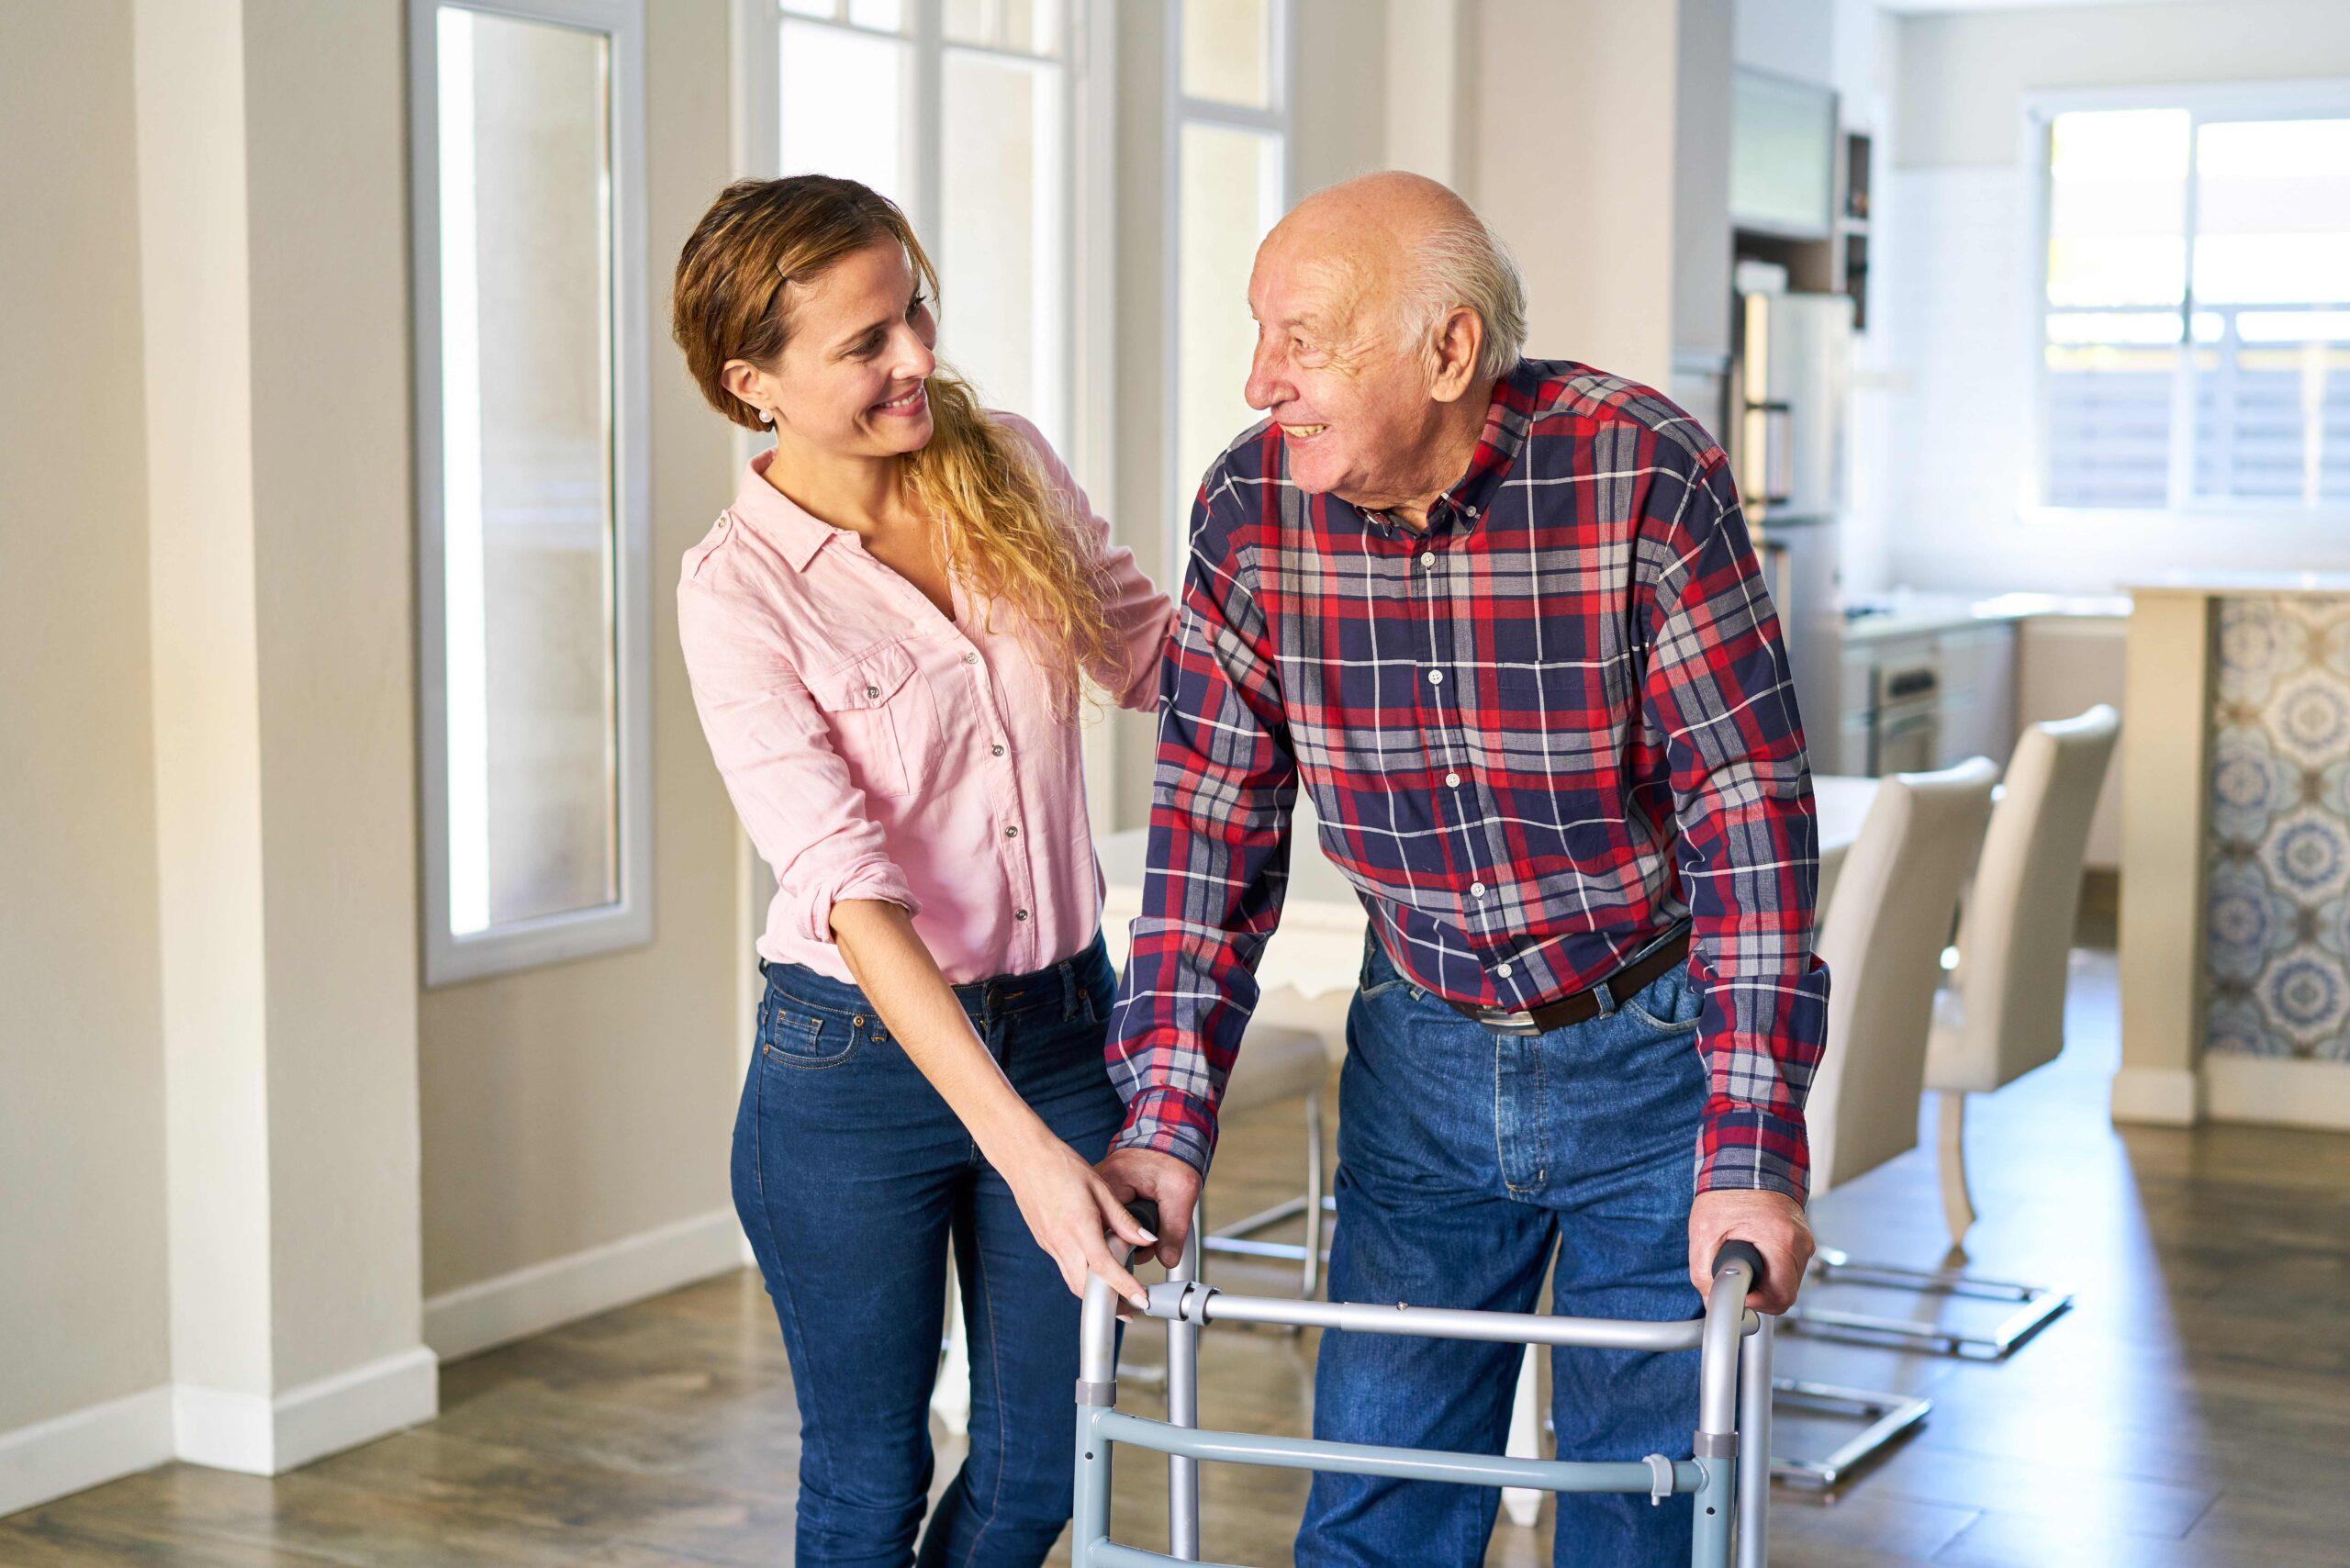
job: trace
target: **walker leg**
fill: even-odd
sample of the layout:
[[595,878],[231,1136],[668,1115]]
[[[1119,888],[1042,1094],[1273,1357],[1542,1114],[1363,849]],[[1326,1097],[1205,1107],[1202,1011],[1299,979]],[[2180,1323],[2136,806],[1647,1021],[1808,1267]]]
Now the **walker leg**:
[[1771,1480],[1771,1420],[1773,1403],[1773,1353],[1776,1317],[1761,1316],[1757,1331],[1742,1346],[1740,1372],[1740,1457],[1743,1462],[1737,1477],[1736,1568],[1765,1568],[1767,1549],[1767,1515]]
[[1738,1461],[1728,1456],[1698,1460],[1705,1479],[1694,1500],[1694,1526],[1691,1562],[1694,1568],[1731,1568],[1731,1541]]
[[[1505,1451],[1508,1458],[1540,1458],[1538,1350],[1530,1345],[1526,1348],[1513,1399],[1512,1415]],[[1538,1522],[1543,1493],[1529,1487],[1509,1487],[1503,1490],[1502,1507],[1512,1524],[1528,1529]]]
[[[1172,1320],[1168,1325],[1167,1352],[1169,1417],[1170,1425],[1180,1428],[1197,1428],[1197,1349],[1200,1331],[1198,1325]],[[1169,1461],[1169,1510],[1170,1555],[1179,1562],[1198,1562],[1199,1547],[1198,1461],[1170,1454]],[[1205,1219],[1203,1204],[1195,1207],[1181,1259],[1169,1272],[1169,1281],[1189,1281],[1198,1278],[1201,1241]]]

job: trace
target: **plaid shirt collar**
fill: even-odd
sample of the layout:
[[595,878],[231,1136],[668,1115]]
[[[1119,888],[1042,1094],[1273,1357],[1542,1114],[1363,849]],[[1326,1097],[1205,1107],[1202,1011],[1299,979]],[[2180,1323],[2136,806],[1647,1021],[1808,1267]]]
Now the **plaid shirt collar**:
[[1392,537],[1428,537],[1457,527],[1463,532],[1474,527],[1514,467],[1524,444],[1528,425],[1528,412],[1542,381],[1539,370],[1522,358],[1491,389],[1485,419],[1475,448],[1462,476],[1430,503],[1426,532],[1416,533],[1393,520],[1387,512],[1364,510],[1341,501],[1372,530]]

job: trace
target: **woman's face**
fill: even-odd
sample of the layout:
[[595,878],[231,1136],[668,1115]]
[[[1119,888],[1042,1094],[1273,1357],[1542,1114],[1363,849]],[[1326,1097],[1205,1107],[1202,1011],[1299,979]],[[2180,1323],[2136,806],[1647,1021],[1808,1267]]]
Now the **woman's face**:
[[779,442],[799,442],[833,456],[889,457],[920,450],[930,439],[934,427],[924,384],[935,366],[936,321],[902,246],[886,240],[849,254],[812,282],[787,285],[788,342],[780,363],[772,373],[754,371],[747,398],[773,411]]

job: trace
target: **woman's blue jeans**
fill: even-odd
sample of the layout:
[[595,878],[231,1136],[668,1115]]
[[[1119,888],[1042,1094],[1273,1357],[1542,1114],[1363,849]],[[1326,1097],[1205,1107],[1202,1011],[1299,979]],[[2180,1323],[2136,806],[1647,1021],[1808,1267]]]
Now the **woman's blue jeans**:
[[[1348,1022],[1329,1293],[1331,1300],[1529,1312],[1556,1250],[1551,1311],[1561,1315],[1667,1320],[1695,1316],[1703,1306],[1686,1274],[1686,1231],[1706,1079],[1694,1047],[1701,1002],[1676,968],[1602,1016],[1536,1036],[1496,1036],[1402,978],[1372,941]],[[1521,1347],[1327,1331],[1319,1342],[1315,1435],[1359,1442],[1499,1453],[1505,1442]],[[1299,1568],[1470,1567],[1483,1562],[1499,1493],[1460,1485],[1317,1473],[1294,1551]],[[1697,1354],[1557,1348],[1551,1359],[1558,1458],[1598,1461],[1689,1456],[1697,1412]],[[1684,1495],[1653,1507],[1646,1495],[1557,1495],[1553,1561],[1562,1568],[1659,1568],[1689,1561],[1692,1503]]]
[[[733,1158],[733,1197],[780,1321],[801,1418],[796,1561],[802,1567],[921,1563],[925,1568],[1032,1568],[1045,1558],[1070,1515],[1080,1304],[1029,1232],[1008,1186],[893,1038],[860,990],[796,966],[767,965],[755,1053],[735,1126]],[[1115,973],[1098,937],[1082,954],[1042,970],[956,988],[975,1029],[1026,1103],[1089,1162],[1102,1159],[1122,1119],[1122,1103],[1108,1079],[1102,1047]],[[972,1388],[968,1459],[921,1530],[934,1466],[926,1408],[938,1368],[950,1234],[968,1324]]]

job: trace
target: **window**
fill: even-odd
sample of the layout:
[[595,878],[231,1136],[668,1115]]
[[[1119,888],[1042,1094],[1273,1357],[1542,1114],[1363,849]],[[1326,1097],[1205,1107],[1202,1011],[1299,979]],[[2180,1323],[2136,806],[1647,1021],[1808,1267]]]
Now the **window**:
[[651,938],[648,597],[641,12],[633,0],[527,0],[482,5],[412,0],[409,14],[418,471],[420,741],[426,984],[434,985],[642,943]]
[[2189,92],[2159,105],[2098,103],[2045,114],[2045,240],[2042,300],[2042,493],[2048,505],[2098,509],[2247,508],[2301,511],[2350,508],[2350,90],[2317,94],[2279,90],[2257,104]]
[[755,162],[782,174],[821,173],[857,179],[888,196],[904,210],[941,272],[940,355],[979,389],[984,402],[1028,416],[1065,454],[1076,439],[1078,138],[1085,0],[752,0],[754,44],[773,76],[755,88],[773,96],[753,130]]
[[1243,392],[1256,340],[1246,295],[1257,245],[1291,204],[1293,97],[1288,69],[1291,9],[1288,0],[1178,0],[1169,7],[1169,249],[1174,528],[1170,577],[1187,557],[1190,508],[1202,475],[1231,440],[1263,416],[1247,406]]

